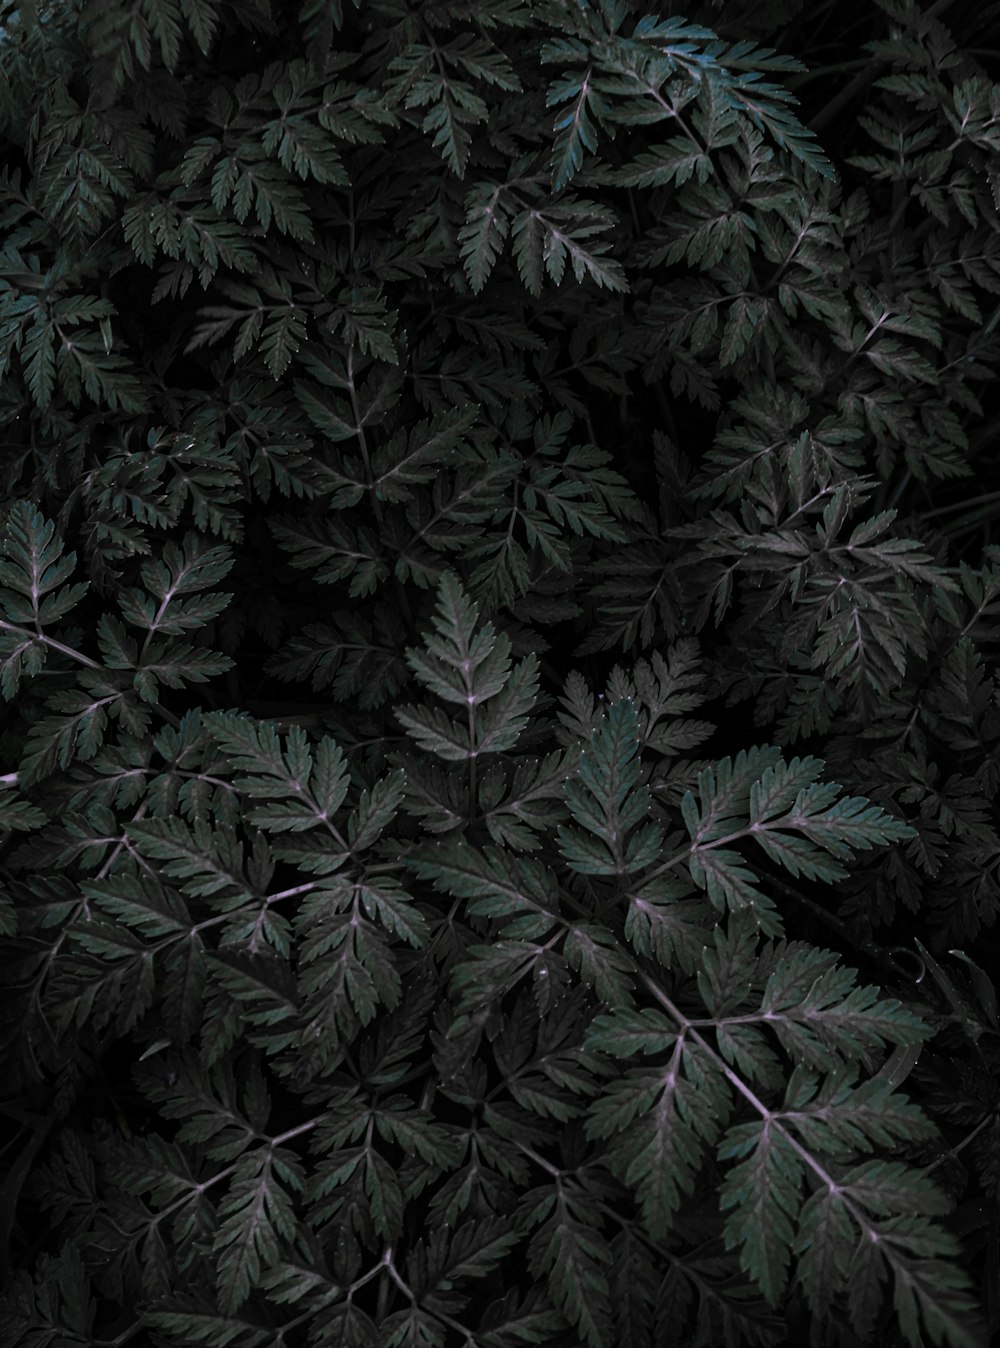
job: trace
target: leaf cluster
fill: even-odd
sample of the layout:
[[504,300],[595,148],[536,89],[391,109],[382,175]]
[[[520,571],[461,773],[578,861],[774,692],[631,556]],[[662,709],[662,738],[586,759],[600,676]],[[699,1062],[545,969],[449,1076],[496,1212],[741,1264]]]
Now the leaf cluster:
[[983,1348],[1000,1326],[995,1274],[1000,1184],[1000,1020],[997,989],[1000,557],[992,538],[1000,279],[1000,87],[988,36],[998,5],[953,9],[906,0],[694,4],[683,14],[652,14],[639,0],[108,0],[71,4],[0,6],[0,983],[0,1269],[3,1343],[306,1348],[642,1348],[682,1340],[699,1348]]

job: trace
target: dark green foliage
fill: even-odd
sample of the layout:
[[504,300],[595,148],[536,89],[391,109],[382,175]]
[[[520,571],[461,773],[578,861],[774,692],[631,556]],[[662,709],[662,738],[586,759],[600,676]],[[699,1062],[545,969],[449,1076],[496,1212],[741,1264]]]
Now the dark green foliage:
[[0,1340],[14,1348],[142,1344],[158,1348],[643,1348],[680,1342],[699,1348],[984,1348],[1000,1327],[1000,1032],[994,930],[1000,910],[1000,554],[995,543],[1000,291],[1000,5],[827,0],[644,5],[638,0],[40,0],[0,6],[0,966],[3,976]]

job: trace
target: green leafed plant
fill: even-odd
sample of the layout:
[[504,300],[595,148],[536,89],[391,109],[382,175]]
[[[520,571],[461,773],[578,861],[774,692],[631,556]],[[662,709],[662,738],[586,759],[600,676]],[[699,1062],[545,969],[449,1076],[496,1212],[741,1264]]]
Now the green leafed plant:
[[38,0],[0,7],[0,1057],[0,1341],[13,1347],[149,1344],[151,1348],[655,1348],[985,1348],[1000,1329],[1000,1039],[992,930],[1000,913],[1000,557],[994,544],[1000,263],[998,4],[773,0],[648,9],[640,0]]

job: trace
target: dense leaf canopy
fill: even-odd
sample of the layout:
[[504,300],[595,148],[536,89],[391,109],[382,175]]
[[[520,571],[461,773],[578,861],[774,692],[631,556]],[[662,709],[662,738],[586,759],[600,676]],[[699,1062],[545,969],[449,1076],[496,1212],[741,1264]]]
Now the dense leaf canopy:
[[0,1341],[11,1348],[645,1348],[678,1342],[697,1348],[985,1348],[1000,1327],[1000,1038],[994,930],[999,913],[1000,402],[1000,2],[707,0],[647,10],[644,0],[38,0],[0,4],[0,1112]]

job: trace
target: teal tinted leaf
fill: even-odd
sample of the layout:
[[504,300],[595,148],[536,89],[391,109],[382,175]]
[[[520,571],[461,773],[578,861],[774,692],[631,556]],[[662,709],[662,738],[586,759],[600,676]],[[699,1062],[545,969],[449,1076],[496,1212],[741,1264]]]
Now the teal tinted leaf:
[[523,210],[515,218],[512,225],[513,254],[521,281],[532,296],[540,296],[543,288],[543,258],[544,228],[539,216],[535,211]]
[[165,544],[161,558],[142,562],[141,574],[146,593],[138,589],[124,590],[119,597],[119,606],[126,621],[152,634],[175,636],[200,628],[224,611],[233,597],[227,593],[204,593],[227,575],[233,565],[232,549],[225,545],[207,546],[199,534],[188,533],[180,547],[171,541]]
[[841,1195],[822,1185],[810,1195],[801,1209],[798,1236],[792,1251],[797,1255],[796,1277],[814,1314],[825,1314],[832,1298],[847,1285],[848,1270],[856,1242],[856,1229]]
[[624,928],[625,938],[638,954],[651,957],[668,970],[676,963],[685,973],[692,974],[700,963],[701,953],[714,920],[711,908],[700,896],[693,898],[694,888],[689,881],[656,876],[628,893],[628,908]]
[[416,498],[412,486],[435,481],[444,464],[459,457],[467,448],[467,438],[479,419],[481,409],[473,403],[461,408],[450,408],[405,430],[396,431],[372,456],[373,484],[380,500],[407,501]]
[[500,753],[514,749],[528,724],[530,714],[538,697],[539,687],[539,659],[532,653],[520,660],[513,668],[503,687],[485,708],[478,725],[478,745],[480,753]]
[[595,119],[599,123],[609,110],[609,105],[596,86],[593,68],[589,68],[579,76],[573,75],[551,82],[546,95],[546,104],[551,107],[561,103],[570,103],[570,107],[560,112],[553,126],[556,135],[552,152],[552,189],[560,192],[582,166],[585,149],[593,153],[597,150]]
[[356,806],[347,820],[346,837],[352,851],[359,852],[372,846],[394,819],[405,794],[406,777],[402,770],[397,770],[378,780],[372,787],[361,792]]
[[54,522],[46,518],[28,502],[22,500],[10,505],[0,540],[0,607],[8,623],[42,625],[60,622],[90,589],[87,582],[66,584],[76,567],[76,552],[65,553],[62,539],[57,536]]
[[75,757],[85,762],[93,758],[101,748],[107,727],[109,708],[114,707],[121,713],[122,696],[119,690],[100,675],[84,668],[77,677],[81,687],[51,694],[46,702],[52,713],[32,724],[18,770],[20,782],[26,787],[33,785],[58,769],[65,769]]
[[194,924],[184,903],[153,877],[142,872],[126,885],[120,879],[83,882],[81,890],[94,904],[97,909],[106,913],[117,921],[134,928],[146,938],[187,935]]
[[439,1287],[444,1292],[460,1278],[482,1279],[501,1263],[520,1240],[520,1234],[499,1217],[464,1222],[452,1232],[442,1228],[424,1241],[417,1257],[411,1257],[411,1266],[416,1274],[425,1260],[427,1273],[419,1279],[411,1274],[411,1280],[418,1288],[432,1290]]
[[0,829],[14,831],[30,831],[43,827],[48,821],[48,817],[43,810],[12,789],[0,790]]
[[602,1348],[610,1328],[611,1316],[607,1270],[610,1260],[606,1243],[597,1230],[582,1194],[576,1201],[561,1192],[541,1204],[529,1202],[535,1195],[527,1195],[523,1206],[551,1215],[532,1236],[528,1249],[529,1263],[533,1276],[546,1279],[552,1297],[585,1343],[593,1348]]
[[695,1047],[677,1039],[668,1061],[658,1067],[633,1068],[609,1082],[589,1107],[586,1131],[589,1138],[617,1137],[610,1155],[615,1171],[638,1197],[646,1227],[656,1239],[669,1230],[684,1196],[692,1193],[707,1147],[714,1143],[730,1108],[728,1090],[717,1069]]
[[477,633],[478,606],[469,598],[453,573],[446,572],[440,581],[436,611],[432,620],[435,633],[425,640],[425,653],[418,650],[407,651],[407,662],[425,687],[443,700],[463,706],[478,704],[502,691],[509,669],[509,643],[495,635],[492,625]]
[[831,806],[828,802],[830,789],[836,792],[839,788],[826,784],[802,789],[788,813],[788,823],[801,832],[809,841],[817,843],[836,856],[849,858],[854,851],[896,843],[916,836],[913,828],[863,797],[843,797]]
[[257,1325],[242,1315],[225,1315],[214,1306],[206,1306],[193,1299],[178,1296],[170,1300],[171,1309],[159,1309],[149,1312],[150,1324],[184,1342],[205,1345],[209,1348],[228,1348],[232,1345],[244,1345],[248,1348],[263,1348],[272,1335],[270,1330]]
[[[155,703],[160,695],[160,683],[172,689],[181,689],[188,683],[203,683],[233,668],[235,662],[230,657],[192,643],[155,639],[146,643],[141,658],[135,657],[134,687],[144,702]],[[128,658],[128,653],[132,648],[131,640],[127,638],[124,649],[119,648],[115,659]]]
[[700,184],[708,181],[716,171],[710,156],[687,137],[680,136],[641,152],[628,164],[614,171],[614,181],[628,187],[664,187],[674,183],[679,186],[695,177]]
[[618,946],[615,936],[596,924],[574,923],[567,935],[563,947],[563,954],[570,967],[578,972],[583,982],[594,990],[595,995],[605,1004],[611,1006],[631,1006],[633,990],[633,962]]
[[692,851],[688,864],[692,878],[699,887],[705,890],[709,899],[718,910],[751,913],[763,932],[769,935],[780,935],[783,929],[780,916],[771,899],[758,888],[758,876],[748,868],[740,854],[729,848],[707,847]]
[[459,725],[440,708],[431,708],[404,706],[396,709],[395,715],[411,737],[425,750],[448,762],[462,762],[477,755],[467,727]]
[[160,862],[163,875],[181,882],[182,889],[194,898],[226,893],[228,897],[250,897],[249,885],[243,870],[243,846],[233,828],[213,829],[207,821],[198,819],[191,825],[178,818],[146,820],[131,823],[129,832],[140,854]]
[[742,826],[748,813],[751,788],[763,771],[780,760],[780,750],[773,745],[742,751],[733,759],[726,757],[711,767],[706,768],[698,775],[700,809],[692,794],[683,804],[684,817],[692,839],[700,843],[713,840],[733,830],[734,825]]
[[844,1060],[870,1061],[870,1050],[889,1044],[923,1043],[930,1033],[922,1019],[893,999],[881,999],[875,986],[856,986],[856,975],[852,970],[839,966],[835,954],[795,943],[783,948],[765,987],[760,1007],[771,1028],[794,1059],[828,1071]]
[[264,949],[248,950],[231,944],[210,957],[208,970],[216,986],[237,1004],[242,1032],[251,1044],[271,1054],[280,1052],[296,1042],[299,1034],[299,1000],[292,973],[285,960],[275,953]]
[[740,920],[733,914],[724,930],[720,925],[714,930],[712,942],[703,948],[697,980],[699,989],[706,1006],[713,1017],[720,1020],[746,1009],[746,999],[757,973],[757,956],[758,934],[753,921]]
[[676,1029],[662,1013],[652,1008],[634,1011],[623,1008],[595,1016],[587,1030],[586,1048],[608,1053],[618,1058],[632,1057],[636,1054],[654,1054],[672,1047],[677,1037]]
[[56,354],[54,325],[40,314],[25,334],[22,351],[27,386],[37,406],[42,409],[48,408],[51,403],[56,381]]
[[30,633],[11,628],[0,618],[0,691],[6,701],[11,701],[18,695],[22,677],[32,678],[43,669],[46,657],[46,646]]
[[502,251],[510,230],[510,209],[502,186],[491,182],[483,182],[470,189],[465,199],[466,221],[459,233],[462,258],[468,280],[474,294],[479,294],[485,287]]
[[261,1148],[245,1154],[237,1163],[234,1176],[219,1209],[220,1224],[213,1241],[213,1250],[218,1256],[216,1267],[220,1310],[230,1315],[241,1307],[260,1278],[261,1269],[276,1261],[282,1240],[290,1241],[296,1229],[295,1215],[288,1189],[302,1187],[301,1171],[289,1152],[275,1152],[270,1148]]
[[512,666],[510,640],[504,633],[497,633],[492,623],[479,624],[477,607],[452,572],[445,572],[440,580],[432,633],[425,638],[424,650],[409,648],[405,659],[421,684],[439,699],[464,710],[453,714],[441,708],[408,704],[396,709],[396,717],[421,747],[446,760],[456,762],[513,748],[523,731],[538,693],[538,660],[531,654]]
[[624,699],[613,704],[582,752],[576,775],[566,782],[563,795],[578,829],[560,825],[557,831],[563,856],[574,869],[586,874],[622,874],[639,870],[658,859],[664,835],[658,824],[647,822],[637,829],[651,809],[651,795],[642,778],[638,749],[638,720],[634,703]]
[[769,1304],[777,1305],[786,1285],[804,1176],[803,1160],[781,1131],[763,1122],[731,1127],[718,1151],[720,1159],[747,1157],[728,1170],[719,1197],[722,1210],[734,1209],[726,1219],[724,1237],[727,1249],[739,1248],[741,1268],[757,1283]]
[[792,807],[802,790],[814,784],[823,768],[822,760],[811,758],[794,758],[788,763],[781,761],[767,768],[762,775],[751,787],[749,805],[749,817],[752,826],[782,815]]
[[387,931],[417,948],[426,944],[429,938],[430,930],[427,920],[414,903],[412,897],[397,884],[389,880],[371,878],[359,884],[358,895],[362,908],[370,918],[377,918]]
[[347,797],[349,777],[343,752],[329,735],[321,738],[314,751],[303,728],[294,725],[287,732],[284,748],[276,725],[238,713],[208,713],[202,720],[227,757],[235,786],[251,800],[265,803],[254,806],[247,815],[251,822],[271,832],[297,832],[324,827],[340,840],[332,821]]
[[514,856],[494,846],[476,848],[461,837],[450,837],[445,841],[423,848],[408,859],[408,864],[418,877],[429,881],[454,896],[469,900],[468,909],[471,915],[491,917],[508,924],[501,929],[507,936],[519,938],[528,934],[539,937],[550,932],[558,921],[558,889],[554,874],[541,862]]

